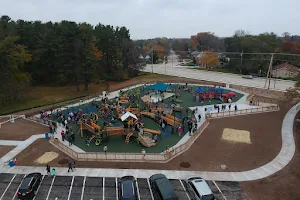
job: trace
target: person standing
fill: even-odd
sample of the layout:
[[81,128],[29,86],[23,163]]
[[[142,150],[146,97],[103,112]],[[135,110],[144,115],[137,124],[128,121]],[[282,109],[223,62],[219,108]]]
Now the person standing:
[[198,120],[200,123],[201,119],[201,114],[199,114],[198,116]]
[[67,128],[68,123],[67,119],[65,119],[64,122],[64,123]]
[[73,166],[71,161],[69,161],[68,164],[68,172],[70,172],[70,169],[73,173]]
[[53,176],[57,175],[56,174],[56,171],[53,167],[51,174]]
[[50,176],[51,175],[50,172],[50,165],[48,163],[46,166],[47,175]]
[[146,152],[145,149],[142,149],[143,158],[142,156],[143,160],[145,157]]
[[237,105],[234,106],[235,111],[237,111],[238,107],[237,109]]
[[105,152],[106,155],[108,149],[107,145],[104,145],[103,151]]
[[61,131],[62,141],[66,140],[65,139],[65,134],[64,130]]
[[181,125],[179,125],[178,130],[178,134],[180,137],[182,133],[182,129]]
[[231,109],[231,104],[229,104],[228,106],[229,112]]
[[165,124],[166,123],[162,122],[162,131],[165,132]]

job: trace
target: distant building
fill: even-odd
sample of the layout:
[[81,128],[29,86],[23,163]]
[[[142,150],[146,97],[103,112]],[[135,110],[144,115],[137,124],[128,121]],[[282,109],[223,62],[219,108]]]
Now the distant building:
[[284,63],[282,64],[281,64],[274,66],[272,71],[271,73],[272,77],[285,78],[293,78],[299,75],[299,68],[293,65],[287,64],[288,63]]

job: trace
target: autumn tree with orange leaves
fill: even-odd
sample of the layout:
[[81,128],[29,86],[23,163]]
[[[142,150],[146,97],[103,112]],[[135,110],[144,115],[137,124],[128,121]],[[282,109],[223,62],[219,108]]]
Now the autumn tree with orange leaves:
[[199,63],[207,67],[208,66],[217,66],[219,63],[218,54],[216,52],[212,51],[205,51],[200,54],[200,56]]
[[153,48],[153,50],[157,52],[158,58],[163,60],[164,58],[165,52],[164,51],[164,47],[160,45],[154,45]]
[[221,44],[220,40],[214,33],[210,32],[201,32],[196,35],[192,35],[191,37],[192,45],[195,49],[202,51],[203,50],[209,50],[213,49],[214,50],[218,50],[221,48]]

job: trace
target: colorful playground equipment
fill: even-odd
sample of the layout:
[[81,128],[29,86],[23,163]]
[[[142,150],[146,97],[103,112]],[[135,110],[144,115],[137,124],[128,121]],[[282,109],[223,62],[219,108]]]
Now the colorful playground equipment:
[[152,134],[150,133],[144,133],[143,135],[139,134],[138,133],[138,137],[137,139],[139,142],[140,143],[144,146],[147,147],[151,147],[156,145],[155,140],[152,139]]
[[126,135],[125,143],[128,144],[129,144],[130,138],[132,135],[133,137],[133,133],[131,132]]
[[161,134],[161,131],[157,130],[150,129],[146,128],[143,128],[144,133],[149,133],[159,135]]
[[110,110],[107,105],[106,106],[102,106],[99,110],[99,116],[102,118],[107,118],[110,114]]
[[140,109],[139,108],[135,108],[129,107],[126,109],[126,112],[130,112],[134,114],[134,115],[138,115],[140,113]]
[[172,126],[177,125],[175,126],[180,126],[181,124],[181,120],[175,117],[170,115],[165,115],[167,116],[161,116],[161,119],[166,121],[167,123],[168,124]]
[[228,100],[228,99],[233,97],[237,97],[235,93],[233,92],[229,92],[228,94],[224,94],[223,92],[223,88],[205,87],[198,87],[195,91],[194,95],[196,102],[199,102],[201,100],[210,99],[218,99],[221,101]]
[[140,112],[141,115],[146,116],[150,118],[155,119],[155,113],[144,111]]
[[106,127],[106,132],[107,136],[112,136],[121,135],[125,135],[125,131],[124,127],[120,126],[118,127]]

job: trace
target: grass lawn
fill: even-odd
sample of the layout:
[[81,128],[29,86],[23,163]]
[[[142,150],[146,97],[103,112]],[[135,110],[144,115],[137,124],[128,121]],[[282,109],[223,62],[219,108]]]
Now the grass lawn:
[[[103,83],[98,84],[92,83],[89,86],[89,91],[83,91],[84,86],[82,84],[80,87],[81,91],[77,92],[75,86],[51,87],[41,86],[37,86],[31,87],[25,92],[23,97],[18,102],[14,102],[0,107],[0,115],[19,111],[42,106],[49,105],[65,101],[74,99],[79,97],[86,96],[97,93],[101,92],[106,89],[106,85]],[[171,76],[162,75],[143,72],[138,76],[127,81],[151,80],[158,78],[170,78]],[[117,83],[112,83],[115,84]]]
[[78,92],[76,91],[76,87],[74,86],[53,87],[37,86],[28,88],[24,95],[20,101],[8,104],[0,107],[0,114],[9,113],[27,109],[41,106],[48,105],[73,99],[79,97],[85,96],[96,93],[100,92],[107,87],[103,84],[95,84],[93,83],[89,85],[89,91],[83,91],[83,86],[80,87],[82,91]]

